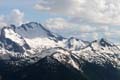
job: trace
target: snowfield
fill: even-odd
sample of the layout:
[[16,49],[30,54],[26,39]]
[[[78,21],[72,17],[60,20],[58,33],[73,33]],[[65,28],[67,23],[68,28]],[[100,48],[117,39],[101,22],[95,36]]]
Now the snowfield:
[[68,64],[72,66],[78,70],[80,70],[80,60],[84,60],[89,62],[92,63],[98,64],[102,66],[103,66],[107,63],[109,63],[118,68],[120,67],[120,47],[102,38],[103,39],[92,41],[93,42],[85,41],[81,40],[74,37],[72,37],[68,39],[61,36],[52,32],[45,28],[40,24],[35,22],[31,22],[22,25],[18,27],[14,27],[13,29],[13,26],[5,27],[1,30],[0,43],[0,59],[4,60],[9,59],[7,60],[11,60],[11,58],[17,58],[17,60],[18,60],[22,58],[23,59],[36,57],[40,59],[35,59],[37,60],[41,59],[47,56],[51,56],[63,64]]

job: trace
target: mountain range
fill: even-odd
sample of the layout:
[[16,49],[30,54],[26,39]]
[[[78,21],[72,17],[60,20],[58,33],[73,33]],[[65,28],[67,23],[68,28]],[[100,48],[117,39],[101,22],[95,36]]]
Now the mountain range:
[[13,25],[6,26],[1,29],[0,40],[0,79],[3,80],[120,80],[120,49],[118,46],[111,42],[105,39],[104,38],[92,41],[86,41],[79,39],[75,37],[66,38],[58,34],[52,32],[48,29],[40,24],[41,23],[34,22],[30,22],[28,23],[22,24],[21,26],[17,26]]

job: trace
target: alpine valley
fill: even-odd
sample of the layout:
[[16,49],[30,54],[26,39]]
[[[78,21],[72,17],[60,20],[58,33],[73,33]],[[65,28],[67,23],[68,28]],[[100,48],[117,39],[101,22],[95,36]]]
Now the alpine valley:
[[68,38],[66,38],[50,31],[40,24],[35,22],[30,22],[28,23],[20,25],[22,26],[18,26],[12,25],[3,27],[0,32],[1,32],[0,37],[0,80],[120,80],[120,47],[107,40],[102,38],[102,39],[92,41],[92,42],[88,41],[84,41],[80,39],[74,37]]

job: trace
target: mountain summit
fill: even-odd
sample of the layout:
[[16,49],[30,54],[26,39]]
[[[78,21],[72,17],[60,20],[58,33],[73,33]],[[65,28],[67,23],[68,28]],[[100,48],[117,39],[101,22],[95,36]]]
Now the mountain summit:
[[20,26],[16,28],[16,32],[17,32],[21,35],[26,38],[32,39],[33,38],[38,38],[36,37],[44,38],[48,37],[55,40],[61,40],[64,38],[62,36],[55,34],[44,27],[40,24],[35,22],[31,22],[29,23],[23,24]]
[[10,27],[4,27],[3,29],[2,27],[1,34],[1,42],[3,43],[2,47],[9,51],[11,51],[23,53],[25,52],[25,49],[30,49],[29,45],[27,43],[22,36],[17,33]]
[[[1,30],[0,41],[0,64],[4,66],[0,66],[0,72],[6,73],[7,70],[11,73],[4,77],[7,77],[12,78],[9,75],[13,74],[13,78],[15,76],[22,77],[18,79],[25,80],[30,79],[30,77],[33,78],[36,76],[41,78],[42,80],[42,76],[32,75],[31,74],[29,70],[33,69],[33,72],[36,72],[44,70],[48,71],[51,73],[55,73],[59,74],[60,73],[62,74],[59,69],[66,70],[73,73],[68,74],[70,75],[75,74],[78,76],[74,77],[74,80],[78,80],[81,78],[80,77],[85,79],[86,80],[88,77],[88,80],[120,80],[119,74],[120,66],[120,50],[118,46],[104,39],[103,38],[99,40],[95,40],[91,42],[87,41],[84,41],[74,37],[69,38],[65,38],[61,36],[50,31],[46,28],[40,24],[35,22],[28,22],[30,23],[23,24],[20,26],[11,25],[7,27],[3,27]],[[72,80],[70,76],[69,78],[67,74],[67,78],[62,78],[64,79],[68,79]],[[46,74],[42,74],[42,72],[39,73],[46,77]],[[8,68],[9,66],[10,70],[9,70],[5,68]],[[13,70],[15,66],[15,70],[13,72]],[[64,75],[60,75],[64,77],[66,77]],[[38,66],[40,67],[38,69],[37,65]],[[3,74],[1,73],[1,75],[5,75]],[[20,75],[16,75],[16,73],[18,74]],[[34,70],[37,69],[38,71]],[[24,70],[25,72],[21,71]],[[104,73],[100,72],[103,71]],[[83,77],[87,76],[86,77],[86,78]]]

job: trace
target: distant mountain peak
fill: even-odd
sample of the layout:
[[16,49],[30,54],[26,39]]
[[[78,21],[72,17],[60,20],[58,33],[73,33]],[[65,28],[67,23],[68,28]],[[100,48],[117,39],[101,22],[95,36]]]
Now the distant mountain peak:
[[34,22],[31,22],[23,24],[17,28],[22,28],[20,27],[24,28],[27,32],[27,29],[31,28],[32,29],[36,27],[41,27],[43,29],[44,28],[40,23]]
[[[84,41],[80,39],[74,37],[66,38],[63,37],[50,31],[46,28],[40,24],[35,22],[28,22],[30,23],[23,24],[20,26],[16,27],[15,25],[11,25],[7,27],[2,28],[1,33],[1,35],[0,46],[2,42],[2,47],[3,49],[11,52],[11,54],[14,53],[23,53],[23,56],[25,52],[27,56],[32,57],[43,58],[47,56],[51,56],[59,60],[60,60],[61,64],[64,60],[64,62],[68,63],[74,67],[80,70],[79,65],[80,67],[78,58],[79,59],[83,58],[85,60],[89,62],[94,62],[97,64],[103,64],[106,62],[110,61],[112,65],[114,61],[116,65],[119,57],[120,49],[117,46],[103,38],[90,42]],[[70,61],[67,61],[68,60]]]
[[24,38],[14,31],[12,27],[4,27],[3,29],[2,27],[1,34],[1,42],[3,42],[4,48],[8,50],[9,51],[13,51],[23,53],[24,51],[24,49],[30,49],[29,45],[28,45],[24,39]]
[[[24,37],[32,39],[30,38],[39,38],[37,37],[42,38],[48,38],[56,40],[63,40],[63,37],[59,35],[52,32],[43,26],[39,23],[35,22],[30,22],[28,23],[20,25],[22,26],[17,27],[16,31],[21,35]],[[32,33],[32,34],[31,35],[31,33]]]
[[100,38],[102,39],[95,40],[91,42],[91,44],[95,44],[95,43],[101,46],[106,47],[112,47],[114,44],[106,39],[104,38]]
[[100,44],[101,45],[105,47],[106,46],[111,46],[113,45],[106,40],[107,39],[101,38],[99,42]]
[[66,44],[68,45],[66,47],[71,50],[78,50],[78,51],[83,48],[87,46],[88,44],[88,43],[84,41],[74,37],[70,37],[67,41]]
[[[25,74],[20,73],[22,78],[26,78],[25,79],[26,80],[32,79],[31,78],[31,76],[34,70],[38,72],[39,70],[43,75],[42,71],[46,70],[47,76],[51,74],[49,71],[53,71],[56,75],[56,71],[59,67],[58,71],[62,74],[64,73],[64,69],[66,73],[66,69],[69,69],[73,71],[73,69],[78,70],[76,71],[80,72],[87,74],[93,75],[92,77],[94,77],[93,72],[94,73],[100,78],[96,79],[89,79],[92,80],[101,80],[105,79],[106,80],[111,80],[109,79],[101,78],[100,74],[102,74],[102,76],[107,76],[108,78],[111,77],[107,74],[114,74],[110,71],[114,68],[115,69],[120,69],[120,50],[116,45],[109,41],[103,38],[96,40],[95,40],[91,42],[82,40],[74,37],[66,38],[63,37],[50,31],[39,23],[35,22],[28,22],[30,23],[22,24],[23,25],[16,27],[18,26],[13,25],[7,26],[2,28],[0,38],[0,61],[1,67],[0,69],[3,69],[2,67],[6,67],[5,70],[7,74],[10,68],[14,71],[19,71],[20,68],[23,69],[22,67],[26,67],[22,72],[26,71],[25,72]],[[25,75],[27,70],[29,75]],[[120,80],[120,79],[110,79],[113,80]],[[62,65],[63,69],[61,69],[60,65]],[[59,76],[54,80],[58,80]],[[39,77],[36,77],[31,80],[33,80]],[[73,79],[71,78],[67,79],[64,80],[66,80]],[[61,70],[63,70],[63,73],[61,73]],[[41,76],[45,78],[47,77],[45,76]],[[80,78],[78,79],[74,79],[76,80],[80,80]],[[49,77],[55,77],[53,76],[55,75],[51,76]],[[26,79],[27,76],[29,78],[27,79]],[[3,64],[5,61],[5,65]],[[9,67],[6,66],[7,64]],[[116,76],[112,77],[115,78]],[[60,64],[59,66],[57,65]],[[1,71],[4,72],[3,70]],[[10,75],[11,77],[11,72]]]

